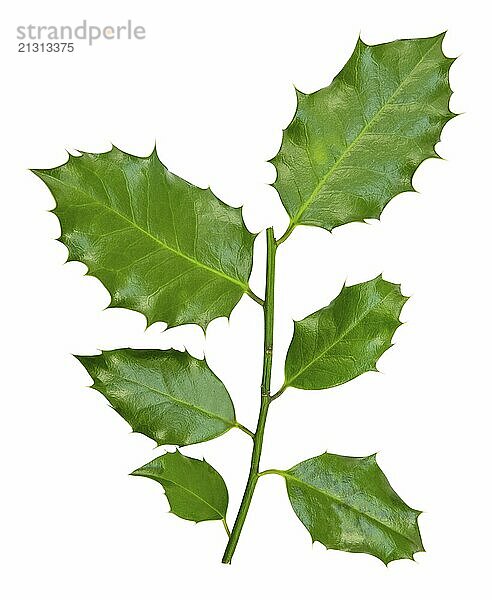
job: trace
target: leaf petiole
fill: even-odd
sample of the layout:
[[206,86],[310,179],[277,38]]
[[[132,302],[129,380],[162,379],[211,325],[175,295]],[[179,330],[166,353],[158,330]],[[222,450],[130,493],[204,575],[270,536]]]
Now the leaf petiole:
[[284,384],[275,394],[271,395],[270,400],[270,402],[272,402],[276,399],[280,397],[286,390],[288,386]]
[[225,516],[222,520],[223,525],[227,535],[230,538],[231,533],[229,528]]
[[234,424],[235,426],[236,427],[245,433],[249,436],[254,440],[255,435],[254,434],[254,433],[245,426],[240,423],[236,421]]
[[277,247],[288,239],[295,228],[297,224],[295,221],[290,221],[289,225],[287,229],[281,237],[277,240],[276,241]]
[[263,306],[265,301],[258,296],[249,288],[246,290],[246,294],[256,302],[260,305]]
[[282,470],[273,469],[269,469],[259,472],[258,475],[260,477],[266,475],[272,475],[270,474],[278,475],[284,477],[286,472]]

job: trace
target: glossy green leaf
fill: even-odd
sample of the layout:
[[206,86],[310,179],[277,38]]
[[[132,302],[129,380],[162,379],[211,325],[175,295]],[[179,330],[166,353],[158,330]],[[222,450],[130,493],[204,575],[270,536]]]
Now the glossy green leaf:
[[155,480],[163,486],[170,505],[171,512],[184,519],[198,522],[210,520],[225,520],[228,503],[228,493],[226,485],[220,474],[204,460],[202,461],[185,456],[178,451],[172,453],[166,453],[133,472],[132,475],[145,477]]
[[420,511],[411,508],[405,504],[392,488],[377,463],[374,455],[362,458],[347,457],[326,453],[302,462],[285,472],[277,472],[284,476],[290,501],[294,511],[310,533],[313,541],[319,541],[328,548],[352,552],[362,552],[376,556],[386,564],[394,560],[413,557],[414,553],[424,551],[417,522]]
[[104,352],[98,356],[77,357],[94,380],[93,387],[104,395],[119,414],[130,424],[134,431],[150,437],[159,444],[186,445],[202,442],[219,436],[237,425],[233,405],[225,386],[210,369],[205,360],[199,360],[186,353],[173,350],[145,350],[121,349]]
[[442,54],[442,34],[435,37],[397,41],[371,46],[359,39],[351,58],[329,86],[311,94],[297,93],[298,105],[293,120],[284,132],[280,151],[272,161],[277,170],[276,188],[291,219],[288,233],[297,225],[315,225],[329,230],[346,223],[379,217],[388,201],[401,192],[413,190],[411,178],[421,161],[437,155],[433,146],[439,141],[442,128],[454,115],[449,109],[450,89],[448,75],[453,60]]
[[399,285],[385,281],[379,276],[372,280],[343,288],[339,295],[326,307],[313,313],[301,321],[295,322],[293,338],[287,354],[285,369],[285,387],[290,386],[303,389],[323,389],[337,386],[354,378],[367,371],[375,371],[377,359],[392,345],[391,340],[394,333],[401,323],[398,317],[407,298],[401,294]]
[[111,305],[137,310],[144,314],[149,322],[164,321],[170,326],[194,322],[204,327],[214,318],[229,315],[244,293],[251,293],[248,284],[252,263],[253,235],[245,228],[240,211],[219,201],[209,189],[201,189],[173,174],[161,163],[155,151],[148,157],[138,158],[114,148],[109,152],[70,157],[67,163],[57,168],[34,171],[48,186],[56,200],[55,212],[61,223],[61,240],[69,249],[69,259],[86,263],[89,273],[101,280],[112,296]]

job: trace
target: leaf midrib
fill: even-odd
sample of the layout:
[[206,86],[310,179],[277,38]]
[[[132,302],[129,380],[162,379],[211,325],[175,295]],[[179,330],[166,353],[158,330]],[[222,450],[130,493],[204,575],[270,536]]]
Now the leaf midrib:
[[165,482],[176,485],[177,486],[184,490],[191,495],[195,497],[205,504],[215,512],[220,518],[224,519],[225,515],[216,508],[209,503],[202,497],[197,494],[188,488],[177,482],[171,479],[165,478],[158,475],[158,479],[160,483]]
[[298,211],[290,221],[289,229],[293,229],[298,223],[306,209],[312,204],[320,191],[327,182],[332,174],[344,159],[346,158],[368,130],[380,119],[385,110],[397,96],[416,70],[422,63],[429,53],[435,46],[438,41],[437,39],[422,56],[417,63],[405,77],[388,99],[378,110],[364,126],[354,139],[344,150],[332,166],[328,169],[327,173],[323,176],[305,202],[302,203]]
[[[236,427],[235,423],[225,418],[208,411],[202,407],[189,403],[166,392],[157,389],[142,382],[138,381],[120,375],[118,376],[122,381],[143,387],[161,396],[168,398],[177,403],[202,413],[211,418],[219,420],[225,423],[231,428]],[[142,410],[163,404],[164,403],[158,403],[140,408]]]
[[392,532],[398,535],[415,546],[417,542],[403,533],[395,529],[371,515],[362,511],[356,507],[333,495],[324,490],[310,484],[294,476],[287,471],[282,473],[284,478],[293,480],[298,484],[316,492],[328,498],[374,522]]
[[388,297],[394,294],[394,289],[370,307],[369,309],[363,312],[360,318],[356,319],[350,327],[343,331],[342,335],[338,336],[326,349],[309,362],[292,377],[284,383],[285,388],[289,386],[303,373],[316,362],[319,360],[335,346],[356,327],[376,308],[385,302]]
[[112,212],[120,218],[128,223],[147,236],[165,249],[189,261],[199,267],[223,278],[233,283],[239,287],[245,292],[248,292],[249,286],[240,280],[230,276],[223,272],[213,268],[184,253],[180,250],[174,248],[168,245],[145,229],[139,226],[137,223],[107,204],[98,200],[79,188],[46,173],[42,175],[51,179],[81,194],[92,201],[92,204],[99,205],[107,210]]

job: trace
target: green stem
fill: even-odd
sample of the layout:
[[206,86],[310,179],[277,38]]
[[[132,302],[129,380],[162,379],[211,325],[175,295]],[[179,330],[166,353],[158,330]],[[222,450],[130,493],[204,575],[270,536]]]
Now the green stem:
[[265,295],[265,299],[263,307],[264,315],[264,342],[263,371],[261,387],[261,404],[256,431],[254,435],[254,441],[249,476],[238,513],[222,560],[226,564],[230,564],[238,542],[251,502],[259,475],[259,469],[265,425],[270,401],[270,390],[273,344],[274,305],[275,259],[277,244],[274,237],[273,228],[268,228],[267,233],[267,261]]

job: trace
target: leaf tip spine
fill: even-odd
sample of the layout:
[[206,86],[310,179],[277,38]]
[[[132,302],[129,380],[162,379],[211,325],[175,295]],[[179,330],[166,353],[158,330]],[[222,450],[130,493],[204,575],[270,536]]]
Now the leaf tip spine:
[[296,94],[297,101],[298,103],[304,99],[308,94],[307,94],[303,92],[299,89],[297,87],[294,83],[293,86],[293,87]]

